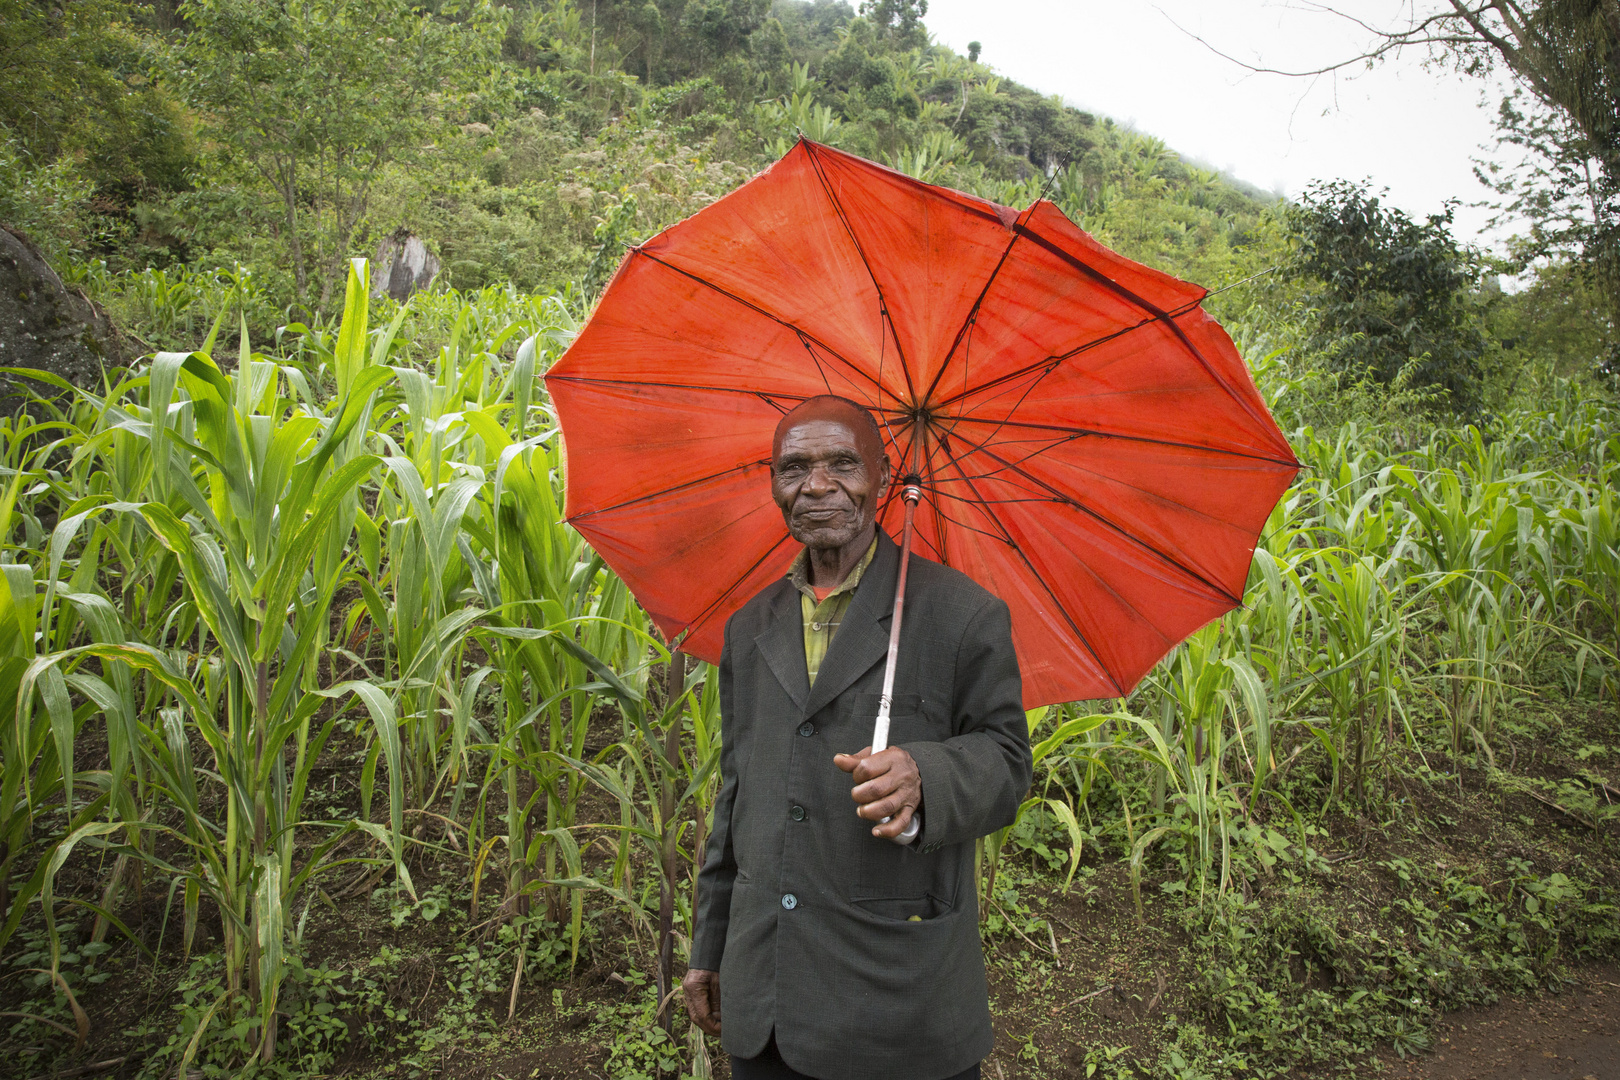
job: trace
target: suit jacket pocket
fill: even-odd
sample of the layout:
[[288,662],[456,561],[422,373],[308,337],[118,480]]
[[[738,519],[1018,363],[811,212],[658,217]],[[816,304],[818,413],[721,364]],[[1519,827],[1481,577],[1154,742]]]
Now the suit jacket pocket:
[[[831,719],[833,726],[828,733],[837,752],[853,753],[872,742],[875,721],[881,701],[881,694],[876,691],[852,690],[845,693],[834,703]],[[917,720],[922,701],[917,694],[897,694],[892,698],[889,744],[894,745],[900,741],[896,732],[906,729],[905,724]]]
[[944,723],[936,721],[925,713],[916,712],[906,715],[895,714],[891,719],[889,745],[903,745],[909,742],[936,742],[943,741],[951,735]]
[[901,921],[928,921],[949,913],[952,905],[930,893],[915,897],[881,897],[852,899],[852,904],[869,913],[883,918]]

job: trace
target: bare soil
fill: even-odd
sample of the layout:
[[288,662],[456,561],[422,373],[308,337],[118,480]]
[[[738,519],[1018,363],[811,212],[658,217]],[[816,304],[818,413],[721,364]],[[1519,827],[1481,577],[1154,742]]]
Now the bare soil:
[[1511,999],[1487,1008],[1463,1010],[1449,1015],[1437,1030],[1437,1052],[1391,1070],[1391,1076],[1425,1080],[1533,1080],[1563,1078],[1570,1080],[1620,1080],[1620,967],[1605,965],[1582,970],[1563,993],[1528,999]]

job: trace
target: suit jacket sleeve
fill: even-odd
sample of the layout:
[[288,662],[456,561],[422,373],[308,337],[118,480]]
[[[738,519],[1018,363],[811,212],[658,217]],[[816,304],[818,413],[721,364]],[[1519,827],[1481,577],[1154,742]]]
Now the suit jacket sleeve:
[[738,783],[733,740],[728,727],[736,717],[732,706],[733,674],[730,628],[728,623],[719,669],[722,739],[720,768],[721,786],[713,810],[713,823],[698,878],[693,940],[689,960],[689,968],[718,971],[725,946],[733,887],[737,871],[731,835],[731,817]]
[[1021,679],[1010,633],[1010,615],[1006,603],[991,596],[965,627],[956,666],[952,728],[957,734],[942,742],[907,743],[904,747],[916,762],[921,777],[923,828],[918,841],[925,850],[974,840],[1012,824],[1031,782],[1033,769],[1026,716],[1022,707]]

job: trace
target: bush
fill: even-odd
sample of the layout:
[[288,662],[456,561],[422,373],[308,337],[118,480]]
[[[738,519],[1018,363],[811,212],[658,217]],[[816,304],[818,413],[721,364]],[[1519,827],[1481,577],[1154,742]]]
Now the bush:
[[1481,282],[1484,266],[1478,253],[1459,245],[1450,233],[1453,205],[1419,223],[1370,192],[1366,184],[1336,181],[1313,185],[1286,218],[1295,253],[1286,273],[1304,286],[1304,302],[1310,312],[1306,347],[1323,355],[1332,370],[1391,384],[1401,378],[1408,387],[1436,387],[1445,391],[1451,408],[1464,414],[1476,412],[1483,403],[1482,385],[1496,349],[1484,333]]
[[0,142],[0,221],[28,235],[53,266],[83,251],[89,237],[90,225],[89,201],[94,186],[79,173],[71,160],[62,159],[43,165],[36,164],[29,153],[13,140],[8,138]]

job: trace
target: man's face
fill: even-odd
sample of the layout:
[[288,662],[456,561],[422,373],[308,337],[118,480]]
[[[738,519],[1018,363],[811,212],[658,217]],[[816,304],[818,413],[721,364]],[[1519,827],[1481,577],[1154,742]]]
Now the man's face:
[[772,494],[794,539],[812,549],[837,549],[851,544],[874,522],[878,505],[888,489],[887,461],[874,446],[863,449],[854,429],[841,419],[808,418],[792,425],[782,435],[772,467]]

